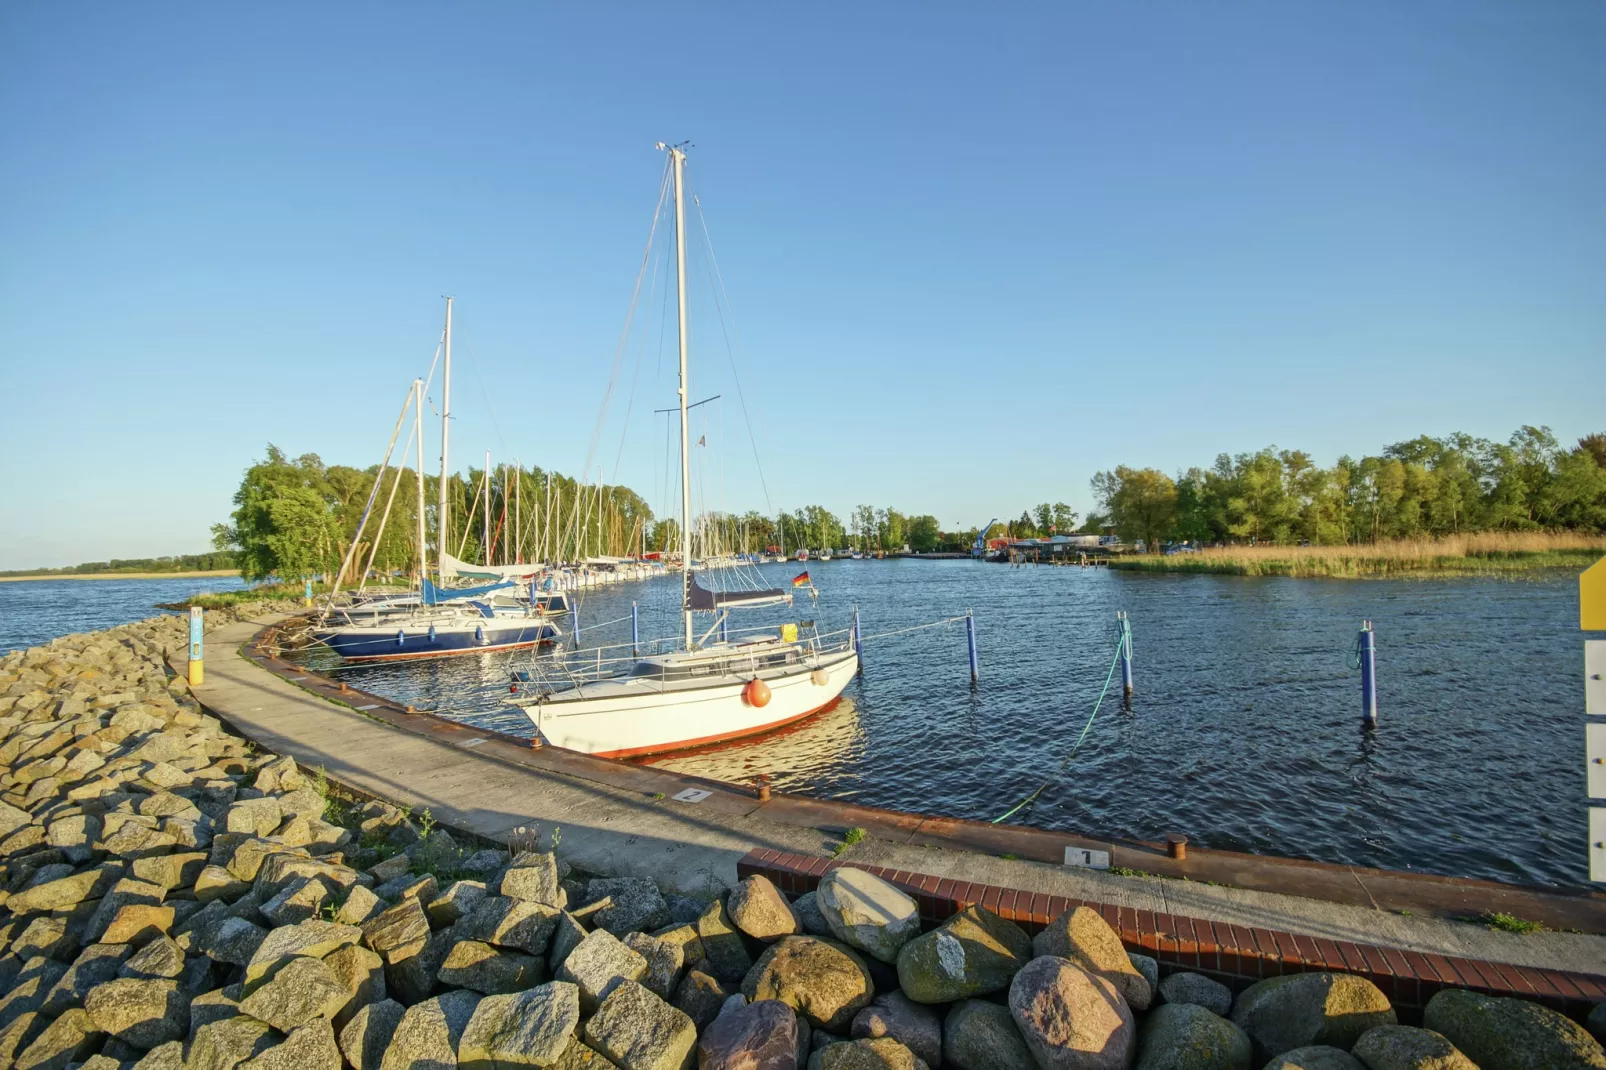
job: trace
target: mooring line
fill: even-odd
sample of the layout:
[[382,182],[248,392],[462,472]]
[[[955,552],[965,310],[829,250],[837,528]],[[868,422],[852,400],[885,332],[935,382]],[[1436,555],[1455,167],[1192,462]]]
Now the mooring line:
[[966,619],[966,614],[942,620],[895,630],[861,637],[861,642],[867,642],[874,639],[878,639],[958,622]]
[[990,822],[994,824],[1000,823],[1035,802],[1044,790],[1053,783],[1069,763],[1089,733],[1108,691],[1123,650],[1127,641],[1129,626],[1123,619],[1121,633],[1118,638],[1114,655],[1101,692],[1084,727],[1073,746],[1050,778],[1012,808]]

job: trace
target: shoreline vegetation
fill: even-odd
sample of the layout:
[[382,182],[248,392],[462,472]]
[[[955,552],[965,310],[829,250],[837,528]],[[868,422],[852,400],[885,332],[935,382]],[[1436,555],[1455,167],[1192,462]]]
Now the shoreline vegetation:
[[1128,571],[1306,578],[1396,578],[1404,576],[1461,577],[1511,575],[1547,570],[1582,570],[1606,555],[1606,535],[1529,532],[1489,532],[1433,538],[1383,540],[1375,543],[1341,546],[1298,546],[1276,545],[1228,546],[1185,553],[1119,556],[1111,559],[1109,568]]

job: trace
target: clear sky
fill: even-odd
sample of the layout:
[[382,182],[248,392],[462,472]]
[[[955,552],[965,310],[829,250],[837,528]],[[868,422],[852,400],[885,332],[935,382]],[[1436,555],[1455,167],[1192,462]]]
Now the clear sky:
[[[739,328],[738,358],[773,505],[885,503],[964,527],[1060,498],[1087,512],[1089,475],[1120,462],[1172,470],[1271,444],[1309,449],[1322,464],[1424,432],[1507,436],[1519,423],[1548,423],[1566,441],[1606,424],[1606,6],[1577,2],[974,4],[674,5],[18,3],[0,5],[0,569],[203,550],[244,469],[268,444],[360,466],[377,462],[409,380],[428,369],[447,292],[457,297],[454,461],[520,459],[574,474],[586,463],[663,168],[654,141],[693,141],[691,166]],[[673,402],[657,302],[646,302],[594,462],[662,503],[663,407]],[[694,395],[724,393],[705,430],[727,464],[715,505],[764,508],[719,328],[705,301],[694,304]]]

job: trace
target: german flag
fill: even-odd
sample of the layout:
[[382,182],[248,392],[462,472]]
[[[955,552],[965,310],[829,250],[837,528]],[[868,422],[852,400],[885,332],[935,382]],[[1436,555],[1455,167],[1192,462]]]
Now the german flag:
[[810,584],[810,576],[808,571],[804,571],[795,577],[792,582],[793,587],[802,587]]

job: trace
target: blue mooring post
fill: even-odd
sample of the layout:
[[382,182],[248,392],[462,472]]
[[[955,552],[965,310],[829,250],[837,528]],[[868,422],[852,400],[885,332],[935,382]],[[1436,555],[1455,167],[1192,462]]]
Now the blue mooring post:
[[722,614],[719,620],[720,632],[720,641],[728,643],[729,639],[728,624],[728,615]]
[[580,604],[578,599],[574,599],[571,608],[572,644],[574,649],[579,649],[581,638]]
[[968,653],[971,681],[974,686],[979,680],[979,666],[973,612],[968,610],[965,618]]
[[312,605],[313,589],[312,579],[309,577],[305,579],[304,590],[304,599],[306,606]]
[[853,612],[852,635],[852,644],[855,654],[860,657],[862,662],[862,637],[860,623],[859,609],[855,606]]
[[639,656],[639,608],[637,603],[632,602],[632,656]]
[[1359,660],[1360,664],[1363,719],[1363,726],[1370,728],[1376,727],[1378,714],[1376,684],[1376,659],[1375,636],[1371,621],[1365,620],[1358,637]]
[[1120,631],[1119,656],[1124,696],[1129,698],[1133,695],[1134,687],[1132,664],[1131,629],[1126,611],[1120,611],[1117,615]]

